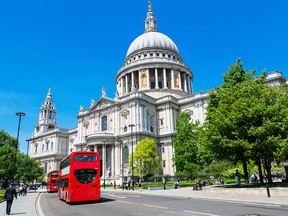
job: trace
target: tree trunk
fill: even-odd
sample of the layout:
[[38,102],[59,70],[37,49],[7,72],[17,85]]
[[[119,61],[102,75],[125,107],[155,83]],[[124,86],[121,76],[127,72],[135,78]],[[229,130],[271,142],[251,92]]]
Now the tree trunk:
[[271,163],[269,159],[266,159],[264,160],[266,172],[267,173],[266,177],[268,181],[269,186],[270,185],[272,185],[273,181],[272,182],[271,167]]
[[249,179],[247,165],[246,160],[243,160],[242,163],[243,163],[243,167],[244,173],[245,183],[249,183]]
[[260,183],[263,183],[263,176],[261,162],[257,161],[256,163],[257,163],[259,175]]

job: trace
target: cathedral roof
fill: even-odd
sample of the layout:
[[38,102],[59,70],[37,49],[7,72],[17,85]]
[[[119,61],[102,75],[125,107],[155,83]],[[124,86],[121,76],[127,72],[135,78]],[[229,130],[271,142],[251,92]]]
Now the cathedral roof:
[[157,48],[169,50],[175,52],[179,54],[178,48],[177,47],[173,41],[167,36],[159,32],[146,32],[135,39],[131,44],[127,52],[126,57],[133,53],[134,53],[143,49],[146,49]]
[[146,16],[145,25],[145,32],[134,40],[131,44],[127,52],[126,57],[130,56],[129,55],[141,50],[146,49],[150,49],[152,48],[169,50],[173,52],[179,53],[178,49],[174,42],[167,36],[159,32],[158,33],[157,25],[157,21],[154,16],[154,15],[150,1],[149,0],[148,12]]

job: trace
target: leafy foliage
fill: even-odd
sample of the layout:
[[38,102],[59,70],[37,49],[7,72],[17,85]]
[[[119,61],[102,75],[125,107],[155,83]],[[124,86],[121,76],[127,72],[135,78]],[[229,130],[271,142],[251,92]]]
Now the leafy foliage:
[[16,144],[16,139],[12,137],[8,134],[2,130],[0,133],[0,180],[7,182],[13,179],[19,181],[27,181],[31,182],[43,175],[43,169],[41,166],[40,162],[28,157],[24,154],[19,152],[20,151],[16,152],[16,164],[15,161],[15,152],[16,150],[14,144]]
[[17,144],[16,142],[17,142],[15,138],[11,136],[3,130],[0,130],[0,147],[4,145],[7,145],[15,148]]
[[287,138],[288,132],[287,128],[288,108],[288,97],[287,90],[281,86],[269,86],[264,83],[264,79],[266,75],[265,70],[260,77],[250,77],[255,71],[245,72],[242,67],[242,63],[238,60],[234,66],[230,67],[230,71],[224,75],[224,82],[222,86],[214,91],[209,97],[207,117],[204,128],[207,142],[207,147],[215,154],[218,159],[225,159],[236,163],[240,160],[243,164],[246,180],[248,176],[247,167],[247,163],[250,159],[255,161],[259,164],[263,164],[267,172],[268,179],[271,175],[271,164],[275,159],[275,155],[278,161],[287,160],[287,154],[282,152],[287,152]]
[[194,123],[191,121],[191,117],[188,113],[184,112],[180,114],[180,118],[176,122],[176,129],[177,133],[173,140],[173,145],[175,150],[175,154],[173,160],[176,166],[177,170],[177,175],[182,175],[191,176],[196,175],[201,168],[198,166],[200,162],[199,159],[199,135],[198,131],[199,127],[199,122]]
[[[141,179],[148,174],[153,174],[157,171],[159,170],[160,166],[159,162],[159,158],[157,155],[157,147],[155,141],[152,139],[146,138],[142,140],[136,145],[133,157],[133,163],[135,172],[135,176],[136,175],[140,176],[140,180]],[[132,156],[130,153],[129,158],[129,164],[131,170],[132,168]]]

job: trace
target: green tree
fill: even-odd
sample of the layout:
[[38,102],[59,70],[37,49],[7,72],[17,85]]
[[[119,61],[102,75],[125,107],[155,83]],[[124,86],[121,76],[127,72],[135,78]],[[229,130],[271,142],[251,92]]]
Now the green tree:
[[[244,115],[239,115],[240,107],[244,108],[241,100],[249,99],[249,94],[243,95],[240,94],[238,89],[243,88],[243,83],[249,83],[254,80],[252,76],[255,72],[255,70],[249,71],[246,72],[243,68],[243,64],[239,58],[234,65],[229,67],[229,72],[224,75],[224,82],[221,87],[215,89],[209,96],[208,102],[207,117],[205,124],[205,132],[208,137],[208,147],[216,156],[219,160],[225,159],[234,162],[235,164],[241,161],[243,165],[245,179],[248,181],[247,163],[251,154],[249,145],[247,141],[247,120]],[[262,80],[263,76],[261,76]]]
[[4,145],[7,145],[15,148],[16,146],[16,142],[17,142],[15,138],[11,136],[2,129],[1,131],[0,129],[0,147]]
[[0,147],[0,171],[1,169],[0,176],[0,180],[4,180],[6,183],[14,177],[14,159],[15,149],[7,145],[2,145],[4,146]]
[[208,148],[215,153],[218,159],[225,159],[236,163],[241,160],[246,181],[248,181],[247,163],[250,159],[254,160],[259,167],[263,164],[268,176],[269,182],[271,182],[271,164],[275,158],[277,151],[279,158],[285,158],[280,149],[287,149],[287,116],[288,110],[287,95],[287,91],[284,87],[267,86],[264,82],[266,74],[265,71],[258,77],[252,77],[255,71],[245,72],[242,67],[242,63],[238,60],[234,66],[230,67],[230,71],[224,75],[224,81],[223,85],[215,90],[209,97],[207,117],[205,124],[205,133],[207,137]]
[[[155,141],[152,139],[146,138],[142,140],[136,145],[135,150],[133,153],[133,163],[134,167],[135,175],[140,176],[140,181],[148,174],[153,174],[157,171],[158,171],[160,167],[159,162],[159,158],[157,155],[157,147]],[[132,168],[132,156],[130,153],[129,157],[129,161],[130,171]]]
[[285,162],[288,158],[287,154],[286,154],[288,146],[287,142],[288,132],[288,89],[284,86],[266,86],[261,85],[253,87],[258,90],[257,94],[252,98],[254,102],[254,106],[249,109],[251,118],[250,119],[251,125],[248,131],[249,138],[252,144],[252,148],[253,158],[258,165],[263,165],[266,171],[270,185],[272,182],[271,170],[273,162]]
[[18,167],[17,165],[17,170],[15,178],[21,181],[22,182],[33,182],[34,180],[38,180],[43,176],[44,172],[44,170],[39,161],[35,160],[34,158],[30,158],[30,157],[22,153],[20,153],[17,155]]
[[174,164],[176,167],[177,175],[182,175],[190,177],[198,174],[201,167],[199,166],[200,162],[199,155],[199,149],[200,145],[199,138],[199,122],[192,122],[191,117],[187,112],[180,113],[180,118],[176,122],[176,130],[177,132],[173,140],[173,146],[175,150],[175,153],[173,158]]
[[19,152],[21,151],[16,152],[16,165],[15,163],[16,139],[8,134],[3,129],[0,132],[0,180],[7,182],[13,179],[20,181],[28,181],[32,182],[34,180],[43,176],[43,169],[41,166],[40,162],[36,160],[31,158],[23,153]]

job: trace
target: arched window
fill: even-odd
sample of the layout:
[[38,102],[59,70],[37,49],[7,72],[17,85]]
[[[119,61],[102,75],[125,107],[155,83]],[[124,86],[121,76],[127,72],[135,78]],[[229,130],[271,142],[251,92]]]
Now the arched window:
[[101,119],[101,131],[106,131],[107,129],[107,116],[103,116]]

